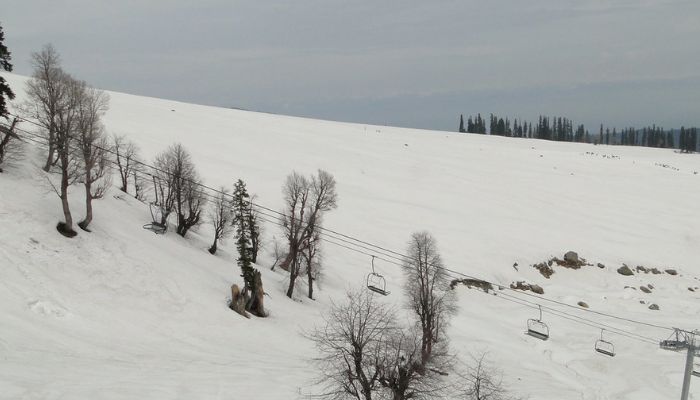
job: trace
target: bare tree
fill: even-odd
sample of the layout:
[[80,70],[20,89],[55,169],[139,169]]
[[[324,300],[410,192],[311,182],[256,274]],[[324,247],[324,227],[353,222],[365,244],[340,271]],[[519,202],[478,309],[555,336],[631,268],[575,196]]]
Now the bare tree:
[[48,152],[46,161],[43,168],[47,173],[56,161],[55,154],[59,143],[56,137],[57,131],[58,116],[65,107],[65,100],[68,88],[65,82],[65,72],[61,69],[59,54],[51,44],[47,44],[38,52],[32,53],[31,58],[33,69],[32,78],[26,83],[26,91],[29,101],[22,106],[22,114],[34,120],[44,129],[40,130],[45,134],[48,145]]
[[232,215],[231,203],[229,198],[230,194],[229,190],[224,187],[221,187],[216,197],[209,210],[208,217],[210,222],[214,228],[214,240],[212,245],[208,250],[211,254],[215,254],[217,250],[217,245],[219,241],[224,239],[230,235],[233,230],[233,227],[231,223]]
[[87,231],[93,217],[92,200],[102,198],[111,182],[111,176],[108,172],[110,148],[100,119],[108,108],[109,98],[107,94],[100,90],[94,88],[86,87],[83,92],[83,98],[79,105],[77,126],[78,132],[78,146],[83,168],[82,180],[85,188],[86,208],[86,216],[78,225],[82,229]]
[[303,267],[307,277],[308,289],[308,298],[313,300],[313,288],[314,282],[319,277],[321,268],[320,237],[319,233],[315,232],[310,240],[306,241],[301,250],[301,256],[303,260]]
[[201,188],[202,181],[195,170],[190,180],[185,181],[184,192],[184,197],[181,201],[179,200],[175,202],[178,218],[178,222],[177,233],[184,237],[190,229],[198,225],[201,221],[201,215],[206,203],[206,197]]
[[136,185],[136,173],[138,162],[139,153],[140,153],[138,146],[132,141],[127,139],[125,135],[120,135],[114,134],[112,137],[112,144],[120,177],[120,190],[128,194],[129,179],[133,174],[134,181],[134,185]]
[[396,329],[395,310],[376,301],[373,295],[364,290],[347,291],[344,304],[332,303],[331,307],[324,319],[324,325],[313,330],[307,337],[314,342],[320,354],[314,361],[319,371],[319,378],[316,384],[321,391],[317,398],[332,400],[354,399],[361,400],[371,400],[381,389],[380,380],[384,371],[384,348],[382,344],[392,333]]
[[293,276],[289,285],[293,285],[293,279],[297,278],[294,271],[298,271],[299,255],[299,250],[303,242],[304,224],[304,217],[309,199],[309,183],[306,177],[294,171],[288,176],[282,189],[286,208],[281,217],[281,225],[285,234],[288,244],[288,251],[285,260],[281,263],[281,267],[289,272]]
[[64,93],[57,105],[55,119],[52,123],[55,129],[54,134],[55,151],[61,175],[60,192],[56,190],[61,200],[65,221],[57,224],[57,230],[65,236],[73,238],[76,234],[73,228],[73,222],[68,200],[68,187],[80,177],[80,162],[74,149],[79,136],[79,130],[80,109],[86,88],[86,84],[82,81],[75,80],[68,74],[61,71],[57,84],[59,92]]
[[286,257],[281,266],[289,271],[290,279],[287,296],[292,298],[295,282],[301,271],[301,254],[302,250],[314,236],[320,226],[322,214],[337,207],[336,181],[331,174],[320,169],[317,174],[309,179],[295,172],[289,175],[283,187],[283,191],[286,208],[281,219],[281,223],[289,246],[289,250]]
[[422,362],[422,333],[417,328],[413,327],[406,330],[395,330],[392,335],[386,338],[382,344],[382,369],[379,380],[381,385],[389,391],[391,400],[405,400],[409,399],[422,400],[451,398],[452,393],[451,386],[444,382],[445,370],[450,369],[449,360],[443,358],[439,364],[435,364],[436,360],[432,358],[427,365]]
[[274,271],[275,267],[282,261],[286,258],[286,253],[285,253],[283,244],[277,238],[273,236],[272,240],[273,248],[271,253],[273,258],[273,263],[270,270]]
[[510,400],[515,399],[508,392],[504,386],[501,372],[491,365],[486,358],[486,353],[482,353],[477,356],[471,355],[472,362],[467,367],[465,373],[460,374],[462,379],[463,385],[461,389],[460,397],[470,400]]
[[18,122],[18,118],[14,118],[9,126],[0,125],[0,174],[4,171],[2,167],[5,162],[19,158],[22,154],[22,142],[20,141],[15,129]]
[[196,171],[190,155],[181,144],[176,143],[155,158],[154,184],[157,197],[156,201],[163,210],[161,223],[165,224],[170,213],[175,212],[177,216],[177,233],[184,237],[190,229],[200,223],[201,212],[206,201],[205,196],[201,189],[201,181]]
[[144,201],[146,197],[146,189],[149,184],[149,180],[141,178],[143,177],[138,175],[143,173],[139,167],[138,169],[138,163],[131,171],[133,177],[134,189],[135,192],[134,197],[140,201]]
[[450,316],[456,311],[456,305],[454,293],[450,288],[450,280],[446,273],[434,238],[427,232],[419,232],[413,234],[408,246],[409,261],[404,263],[404,270],[406,277],[404,290],[408,299],[408,307],[415,315],[421,330],[421,362],[424,366],[430,361],[434,348],[445,337],[445,330],[448,325]]

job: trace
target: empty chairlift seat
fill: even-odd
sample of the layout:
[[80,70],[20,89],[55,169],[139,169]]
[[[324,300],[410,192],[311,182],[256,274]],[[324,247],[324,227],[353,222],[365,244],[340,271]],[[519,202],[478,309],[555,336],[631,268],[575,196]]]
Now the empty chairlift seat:
[[162,207],[161,207],[155,203],[150,203],[149,208],[152,218],[152,222],[147,224],[143,225],[143,228],[151,231],[157,234],[165,234],[167,230],[167,217],[163,218],[166,214]]
[[601,329],[600,339],[597,340],[595,344],[595,350],[599,353],[607,356],[614,357],[615,355],[615,348],[612,342],[604,340],[603,335],[603,330]]
[[538,305],[539,309],[540,317],[537,319],[529,319],[527,322],[527,334],[538,339],[543,340],[548,340],[549,336],[549,328],[547,324],[542,321],[542,313],[541,306]]
[[375,271],[374,262],[375,256],[372,256],[372,272],[368,274],[367,279],[367,288],[372,291],[379,294],[386,296],[390,293],[387,289],[386,280],[383,276]]
[[681,351],[686,349],[688,344],[684,339],[680,337],[679,333],[677,330],[668,339],[660,342],[660,348],[665,350],[674,351]]

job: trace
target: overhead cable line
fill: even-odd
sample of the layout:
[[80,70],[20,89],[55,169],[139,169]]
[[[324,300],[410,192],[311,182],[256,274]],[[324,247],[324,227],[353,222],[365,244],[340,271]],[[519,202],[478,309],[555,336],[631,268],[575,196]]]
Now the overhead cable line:
[[[587,312],[610,318],[655,328],[674,331],[673,328],[636,320],[598,311],[582,308],[553,299],[513,289],[508,285],[497,283],[477,277],[439,265],[427,264],[465,278],[481,281],[516,293],[573,309],[582,312]],[[413,262],[412,257],[376,244],[326,228],[318,226],[319,231],[326,234],[326,238],[331,237],[335,240],[363,248],[374,253],[380,252],[385,256],[380,260],[401,266]],[[184,181],[200,187],[204,190],[208,190],[217,194],[233,198],[232,194],[216,189],[194,180],[180,178]],[[286,214],[252,201],[247,201],[250,205],[264,211],[272,213],[278,217],[289,218]],[[172,173],[138,160],[131,159],[135,163],[161,173],[172,176]],[[41,124],[10,113],[14,117],[44,129]],[[93,146],[108,153],[119,156],[114,150],[92,144]],[[22,129],[14,128],[27,134],[38,135]],[[147,176],[158,177],[143,171],[139,171]],[[336,235],[340,237],[334,237],[329,235]],[[397,261],[386,260],[390,258]]]

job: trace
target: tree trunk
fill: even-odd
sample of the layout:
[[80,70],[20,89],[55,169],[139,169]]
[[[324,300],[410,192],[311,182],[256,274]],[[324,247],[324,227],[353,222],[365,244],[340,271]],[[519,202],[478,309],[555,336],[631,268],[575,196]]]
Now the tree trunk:
[[54,160],[55,148],[53,144],[53,141],[50,137],[49,142],[49,146],[47,159],[45,164],[43,168],[42,168],[45,172],[49,172],[50,169],[53,164],[54,166]]
[[250,318],[245,309],[245,300],[240,291],[240,290],[236,284],[231,285],[231,302],[229,305],[230,309],[247,318]]
[[292,298],[296,278],[298,274],[299,266],[297,251],[296,249],[292,248],[289,253],[290,265],[289,263],[290,280],[288,289],[286,294],[288,298]]
[[217,246],[218,238],[215,237],[214,241],[212,245],[209,249],[210,254],[214,255],[215,254],[217,250]]
[[72,216],[69,207],[67,194],[67,190],[64,190],[62,186],[62,193],[61,198],[64,215],[65,223],[64,221],[65,231],[69,233],[73,231],[72,223],[73,225]]
[[255,315],[259,317],[266,317],[267,315],[264,309],[264,292],[261,275],[259,271],[255,270],[253,277],[253,287],[251,293],[251,301],[250,299],[248,310]]
[[56,151],[56,133],[54,128],[55,126],[52,120],[48,127],[48,153],[46,162],[43,168],[44,172],[49,172],[50,168],[54,165],[59,157],[55,157]]
[[86,180],[85,185],[86,207],[86,215],[83,221],[79,222],[78,225],[81,229],[85,231],[89,231],[88,227],[91,222],[93,218],[92,201],[93,200],[91,190],[91,176],[88,171],[85,178]]
[[69,237],[73,237],[77,234],[73,229],[73,223],[68,201],[68,196],[69,178],[67,169],[68,167],[67,155],[64,160],[62,158],[62,167],[61,190],[60,196],[64,215],[65,223],[57,225],[57,229],[65,236]]
[[189,231],[190,227],[186,225],[182,225],[184,226],[178,227],[178,231],[177,231],[180,236],[185,237],[187,232]]
[[308,298],[313,300],[313,285],[312,266],[310,261],[307,266],[308,289]]
[[257,257],[259,249],[259,245],[258,240],[251,237],[251,262],[255,264],[256,262],[257,264]]
[[126,178],[122,174],[122,185],[120,189],[122,191],[125,193],[128,193],[127,186],[128,188],[128,183]]
[[[288,252],[285,257],[279,265],[280,267],[281,268],[286,271],[289,271],[291,266],[291,260],[292,260],[290,251]],[[272,269],[273,271],[274,269],[274,265]]]
[[187,224],[186,226],[184,215],[180,213],[178,213],[178,225],[176,231],[180,236],[185,237],[186,234],[188,230]]

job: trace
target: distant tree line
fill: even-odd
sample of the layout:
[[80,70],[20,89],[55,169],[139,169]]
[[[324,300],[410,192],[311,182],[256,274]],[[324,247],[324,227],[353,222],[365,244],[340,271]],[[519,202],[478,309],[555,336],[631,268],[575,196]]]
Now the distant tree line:
[[564,117],[550,117],[541,115],[536,123],[529,122],[524,120],[505,118],[492,114],[487,119],[478,114],[474,116],[469,116],[465,124],[464,118],[461,114],[459,132],[464,133],[489,134],[510,137],[543,139],[545,140],[599,144],[654,147],[661,148],[675,148],[685,152],[695,152],[698,148],[698,136],[696,127],[687,128],[683,127],[678,130],[666,130],[655,125],[639,129],[632,127],[625,128],[620,131],[614,128],[605,127],[601,124],[598,132],[591,134],[582,124],[574,125],[573,121]]

